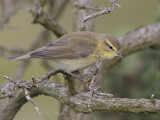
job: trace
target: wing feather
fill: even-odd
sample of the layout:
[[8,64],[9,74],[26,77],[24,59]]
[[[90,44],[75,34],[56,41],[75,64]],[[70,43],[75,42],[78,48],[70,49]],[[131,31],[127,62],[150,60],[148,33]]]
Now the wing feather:
[[52,42],[48,44],[42,49],[35,51],[31,53],[30,54],[31,57],[42,58],[46,58],[63,59],[71,59],[75,58],[86,57],[93,53],[94,50],[96,46],[96,42],[89,39],[90,38],[83,37],[85,38],[81,37],[69,37],[66,39],[61,39],[54,42]]

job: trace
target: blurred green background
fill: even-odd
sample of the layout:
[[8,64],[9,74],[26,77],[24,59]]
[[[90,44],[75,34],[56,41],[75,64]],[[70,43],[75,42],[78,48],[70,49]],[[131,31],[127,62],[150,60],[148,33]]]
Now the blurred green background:
[[[152,50],[149,48],[134,54],[128,56],[120,63],[113,68],[107,73],[105,74],[104,79],[103,85],[100,91],[111,93],[116,97],[141,98],[150,98],[151,94],[155,94],[155,98],[160,98],[160,59],[160,52]],[[118,8],[110,14],[99,17],[95,19],[95,31],[99,33],[110,33],[118,37],[124,34],[137,28],[145,26],[149,24],[153,24],[159,21],[160,17],[160,0],[120,0],[121,9]],[[38,24],[32,24],[33,19],[31,14],[26,10],[29,6],[27,3],[19,12],[12,17],[10,22],[6,25],[10,26],[14,26],[12,28],[8,27],[1,29],[0,34],[0,45],[3,45],[8,48],[13,48],[20,49],[22,48],[27,50],[32,43],[37,37],[42,27]],[[36,120],[40,120],[45,118],[47,120],[57,120],[60,106],[60,104],[56,99],[49,97],[41,96],[34,98],[34,99],[43,115],[41,116],[37,115],[36,111],[31,103],[26,103],[18,113],[14,120],[29,120],[27,119]],[[95,115],[94,116],[94,120],[136,120],[158,120],[160,117],[159,115],[151,114],[137,114],[113,112],[113,113],[100,112],[96,112],[91,114]],[[18,61],[8,62],[6,58],[11,56],[0,56],[0,84],[2,85],[7,82],[2,76],[5,75],[12,77],[14,76],[17,66],[22,62]],[[32,75],[36,78],[40,77],[48,72],[41,64],[40,59],[33,59],[32,62],[21,79],[30,80]],[[58,22],[69,32],[73,32],[72,5],[68,4],[66,9],[60,18]],[[105,0],[94,0],[94,5],[102,7],[108,6],[108,2]],[[56,39],[57,38],[52,34],[50,41]],[[1,104],[4,100],[0,100]]]

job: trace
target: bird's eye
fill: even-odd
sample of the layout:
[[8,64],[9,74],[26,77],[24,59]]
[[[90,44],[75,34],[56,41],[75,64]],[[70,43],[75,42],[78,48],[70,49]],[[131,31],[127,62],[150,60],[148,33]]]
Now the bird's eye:
[[112,46],[108,46],[110,50],[111,49],[112,51]]

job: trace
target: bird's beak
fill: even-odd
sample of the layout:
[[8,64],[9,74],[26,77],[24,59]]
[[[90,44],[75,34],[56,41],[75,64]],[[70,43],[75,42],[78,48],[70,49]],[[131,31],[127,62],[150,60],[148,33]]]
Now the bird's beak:
[[124,58],[120,52],[116,52],[118,56],[119,56],[123,59]]

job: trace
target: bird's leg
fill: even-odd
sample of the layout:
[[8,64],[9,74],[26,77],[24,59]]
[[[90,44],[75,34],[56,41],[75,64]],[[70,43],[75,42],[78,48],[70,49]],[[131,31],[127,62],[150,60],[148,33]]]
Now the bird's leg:
[[78,71],[71,72],[65,71],[64,76],[66,73],[67,77],[65,78],[68,82],[69,86],[69,90],[71,94],[72,95],[76,94],[75,85],[75,78],[83,82],[86,80],[78,74],[80,74],[80,72]]
[[72,96],[76,94],[77,93],[75,87],[75,78],[80,79],[81,81],[82,78],[77,75],[77,71],[71,72],[67,71],[62,69],[62,74],[63,74],[65,79],[66,79],[68,83],[68,87],[70,95]]
[[68,83],[68,87],[70,95],[72,96],[76,94],[75,83],[75,77],[69,74],[63,74],[66,75],[65,79],[66,79]]
[[[69,72],[68,74],[70,74],[72,76],[80,80],[80,81],[86,81],[81,76],[77,75],[80,74],[79,71],[78,72],[77,71],[74,71],[74,72]],[[78,74],[77,73],[78,73]]]

